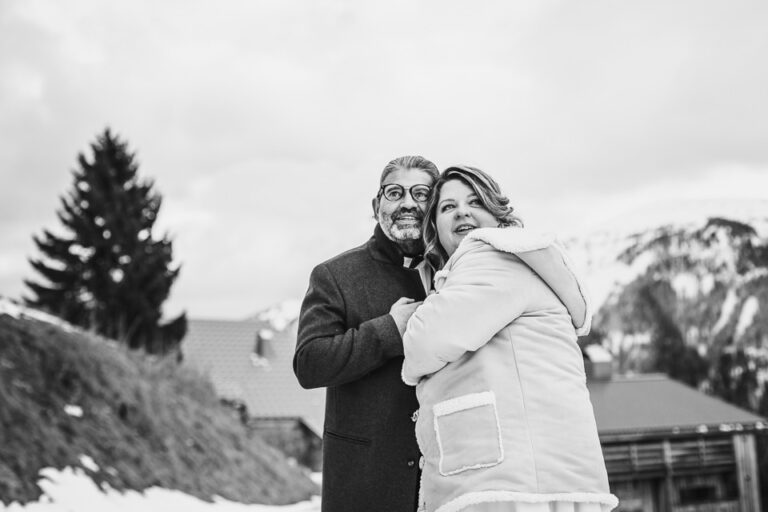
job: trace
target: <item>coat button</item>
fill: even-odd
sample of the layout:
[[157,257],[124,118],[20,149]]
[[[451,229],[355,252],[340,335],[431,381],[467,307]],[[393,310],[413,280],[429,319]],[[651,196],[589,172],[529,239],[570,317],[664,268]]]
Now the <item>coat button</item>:
[[407,461],[407,465],[410,469],[411,468],[415,467],[416,463],[414,459],[410,459]]

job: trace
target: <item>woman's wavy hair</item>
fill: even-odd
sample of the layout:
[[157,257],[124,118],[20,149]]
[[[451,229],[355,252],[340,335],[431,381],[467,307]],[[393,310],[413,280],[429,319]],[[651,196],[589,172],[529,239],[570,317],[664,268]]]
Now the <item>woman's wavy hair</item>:
[[425,216],[426,220],[423,231],[423,237],[425,249],[425,258],[435,271],[442,268],[449,258],[439,241],[436,224],[437,206],[440,199],[440,194],[443,184],[453,180],[459,180],[471,188],[480,200],[486,210],[492,214],[499,222],[499,227],[507,227],[512,226],[523,227],[523,221],[513,213],[514,208],[509,205],[509,199],[502,193],[498,184],[493,178],[483,171],[473,167],[463,165],[446,168],[434,184],[431,197],[428,203]]

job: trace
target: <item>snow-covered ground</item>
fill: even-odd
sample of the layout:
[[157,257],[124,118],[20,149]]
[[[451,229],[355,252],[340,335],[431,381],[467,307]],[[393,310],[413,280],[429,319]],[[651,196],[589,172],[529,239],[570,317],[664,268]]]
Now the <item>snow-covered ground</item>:
[[[316,497],[309,501],[286,506],[248,505],[217,498],[212,504],[178,491],[154,487],[141,493],[134,491],[121,492],[110,488],[100,490],[83,469],[70,467],[62,470],[47,468],[40,472],[39,485],[43,492],[40,500],[22,505],[16,502],[5,507],[0,501],[0,512],[196,512],[320,512],[320,498]],[[78,329],[53,316],[20,305],[0,295],[0,314],[6,314],[16,318],[30,318],[57,325],[69,331]],[[272,313],[270,321],[284,327],[298,308],[289,303]],[[98,467],[88,456],[81,456],[81,465],[91,471],[99,471]],[[70,404],[64,407],[67,414],[78,417],[82,415],[80,407]],[[319,474],[314,479],[319,482]]]
[[320,498],[316,497],[309,501],[286,506],[248,505],[217,498],[212,504],[178,491],[154,487],[142,493],[134,491],[120,492],[107,487],[103,492],[81,468],[66,468],[61,471],[47,467],[41,473],[39,484],[44,493],[40,500],[22,505],[15,502],[6,507],[0,502],[0,512],[190,512],[320,512]]

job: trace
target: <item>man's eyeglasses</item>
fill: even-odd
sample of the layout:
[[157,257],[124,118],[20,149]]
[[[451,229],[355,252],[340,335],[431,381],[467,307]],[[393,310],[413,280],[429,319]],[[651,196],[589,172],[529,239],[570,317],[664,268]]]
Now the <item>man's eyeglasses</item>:
[[393,202],[402,200],[406,190],[409,192],[414,201],[422,203],[427,201],[430,198],[432,187],[422,184],[415,185],[407,189],[398,184],[393,183],[382,186],[377,194],[379,198],[383,195],[387,200]]

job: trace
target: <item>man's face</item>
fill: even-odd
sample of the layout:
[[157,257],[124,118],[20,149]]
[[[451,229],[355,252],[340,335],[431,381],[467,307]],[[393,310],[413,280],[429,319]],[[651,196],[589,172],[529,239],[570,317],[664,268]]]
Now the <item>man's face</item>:
[[399,200],[391,200],[382,195],[374,201],[374,209],[376,217],[385,235],[391,240],[397,243],[403,243],[420,240],[422,233],[422,224],[428,201],[421,202],[414,200],[409,190],[416,185],[426,185],[431,187],[434,180],[427,172],[417,169],[399,169],[387,175],[381,187],[396,183],[404,188],[404,192]]

